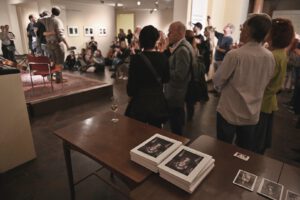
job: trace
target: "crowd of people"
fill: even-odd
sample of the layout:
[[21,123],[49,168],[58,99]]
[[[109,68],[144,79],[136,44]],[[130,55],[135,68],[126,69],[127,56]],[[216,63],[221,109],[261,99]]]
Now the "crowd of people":
[[[300,44],[290,20],[279,18],[272,20],[267,14],[251,14],[240,28],[240,43],[234,45],[232,35],[236,28],[230,23],[225,25],[222,33],[217,31],[211,23],[211,18],[207,17],[207,25],[204,29],[204,35],[200,34],[204,26],[199,22],[194,24],[193,30],[187,30],[185,25],[178,21],[171,23],[167,35],[153,26],[137,27],[134,31],[128,30],[126,35],[124,30],[120,29],[105,58],[93,36],[78,56],[73,50],[64,60],[64,45],[70,49],[64,37],[63,24],[58,18],[60,12],[60,8],[54,7],[51,15],[45,10],[37,21],[31,14],[29,18],[30,22],[27,28],[28,44],[32,54],[48,55],[56,65],[62,65],[66,69],[84,72],[95,72],[104,71],[105,66],[110,66],[111,78],[127,80],[127,93],[130,98],[125,115],[140,121],[159,127],[168,121],[172,132],[182,136],[185,122],[193,120],[195,103],[199,102],[203,104],[209,100],[207,85],[207,77],[212,65],[214,70],[213,85],[219,99],[216,111],[217,119],[217,138],[228,143],[234,143],[243,148],[262,154],[271,146],[274,113],[278,110],[277,96],[283,86],[294,91],[291,100],[286,104],[296,115],[300,116]],[[2,51],[5,58],[15,61],[14,52],[14,35],[9,30],[9,26],[1,26],[0,38],[2,42]],[[295,127],[300,128],[300,117]],[[58,74],[56,79],[60,79]]]
[[[294,92],[292,99],[287,105],[299,116],[299,90],[300,44],[290,20],[279,18],[272,20],[267,14],[253,14],[245,21],[240,30],[240,44],[233,44],[232,34],[235,27],[229,23],[225,26],[222,33],[216,31],[210,23],[210,17],[208,17],[208,25],[204,30],[204,37],[200,32],[203,26],[199,22],[194,24],[193,30],[186,30],[185,25],[180,22],[173,22],[169,27],[167,38],[162,37],[159,30],[152,26],[145,26],[141,31],[139,37],[139,53],[133,53],[130,58],[127,91],[130,100],[125,114],[130,117],[155,126],[160,127],[168,120],[172,131],[180,136],[183,132],[185,122],[193,119],[194,106],[197,101],[203,103],[209,100],[205,76],[208,72],[211,65],[213,63],[215,73],[213,77],[213,84],[220,97],[217,108],[217,138],[228,143],[234,143],[243,148],[262,154],[271,146],[273,121],[274,114],[278,109],[277,95],[282,91],[287,69],[288,67],[292,81]],[[165,39],[164,43],[165,48],[161,48],[162,38]],[[300,120],[298,120],[296,127],[300,127]],[[217,38],[217,45],[214,44],[214,38]],[[197,95],[201,89],[201,95]]]

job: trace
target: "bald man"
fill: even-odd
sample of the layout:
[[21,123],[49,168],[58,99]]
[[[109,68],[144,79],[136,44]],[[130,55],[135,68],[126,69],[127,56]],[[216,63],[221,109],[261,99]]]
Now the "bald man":
[[192,47],[189,42],[185,38],[185,34],[186,28],[184,24],[178,21],[170,24],[168,36],[170,45],[169,49],[171,53],[169,58],[170,72],[170,80],[165,89],[165,93],[169,108],[170,112],[170,124],[172,132],[182,136],[183,131],[183,127],[185,120],[184,102],[187,89],[191,76],[190,71],[191,65],[195,60]]

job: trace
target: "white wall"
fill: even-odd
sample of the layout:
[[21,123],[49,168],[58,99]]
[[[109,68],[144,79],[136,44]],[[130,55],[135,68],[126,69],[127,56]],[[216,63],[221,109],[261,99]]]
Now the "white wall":
[[[98,43],[98,47],[102,52],[105,57],[113,40],[115,34],[115,12],[114,7],[102,5],[103,4],[85,4],[68,1],[54,0],[52,5],[57,5],[63,8],[60,18],[61,18],[64,24],[66,33],[66,38],[70,46],[74,46],[77,48],[77,52],[80,52],[80,49],[86,47],[86,42],[90,41],[90,36],[88,37],[84,36],[83,31],[83,26],[90,26],[94,28],[94,35],[95,39]],[[69,37],[67,33],[67,26],[78,26],[79,30],[79,36],[75,37]],[[106,27],[107,31],[107,36],[103,37],[98,36],[96,31],[99,26]]]
[[[16,6],[7,4],[6,0],[1,0],[0,3],[0,25],[4,25],[6,24],[10,26],[10,31],[12,31],[15,35],[16,36],[15,43],[17,51],[21,54],[23,54],[23,49],[21,36],[18,19],[16,8]],[[1,44],[1,40],[0,42]]]
[[30,2],[26,3],[19,4],[16,6],[17,8],[18,17],[20,33],[21,33],[20,38],[21,40],[20,45],[22,45],[22,53],[28,53],[29,51],[28,40],[27,33],[26,29],[29,22],[28,16],[31,14],[38,18],[39,15],[38,10],[38,4],[35,2]]
[[191,16],[191,11],[192,1],[190,0],[174,0],[174,2],[173,7],[174,5],[173,12],[173,21],[180,21],[186,25],[188,27],[190,26]]
[[233,37],[234,41],[240,40],[239,39],[239,28],[240,24],[243,24],[247,17],[249,2],[249,0],[225,0],[227,1],[221,0],[209,0],[208,9],[208,13],[212,18],[212,25],[220,32],[222,32],[224,27],[227,23],[231,23],[234,24],[235,28],[235,33],[234,31]]
[[[143,27],[147,25],[152,25],[158,29],[161,30],[166,33],[168,32],[168,28],[170,24],[173,20],[173,9],[163,9],[156,12],[154,12],[151,14],[149,10],[144,10],[128,11],[128,13],[134,13],[134,16],[135,26],[139,26]],[[116,12],[119,13],[127,13],[121,10],[120,10]]]

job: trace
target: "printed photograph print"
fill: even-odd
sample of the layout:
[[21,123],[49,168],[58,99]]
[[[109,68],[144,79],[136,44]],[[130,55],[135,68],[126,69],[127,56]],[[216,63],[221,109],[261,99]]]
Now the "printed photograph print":
[[257,176],[248,172],[241,170],[239,170],[233,182],[235,184],[248,190],[253,191],[254,191],[255,183],[256,185]]
[[78,28],[77,26],[68,26],[68,30],[67,28],[68,32],[68,35],[71,36],[78,36],[79,35]]
[[87,36],[92,36],[94,34],[93,29],[92,27],[86,27],[85,25],[84,30],[84,35]]
[[196,154],[190,152],[186,150],[182,150],[171,160],[165,165],[172,169],[187,176],[191,173],[196,166],[200,163],[203,158],[203,157],[200,156]]
[[101,27],[97,30],[99,30],[99,36],[106,36],[107,33],[106,28],[102,27]]
[[143,146],[138,149],[138,150],[155,158],[157,157],[169,148],[173,143],[169,141],[167,141],[161,138],[157,137],[156,137],[150,141]]
[[298,194],[289,190],[287,190],[286,196],[285,200],[300,200],[300,194]]
[[263,179],[259,187],[258,192],[260,194],[271,199],[276,200],[280,200],[283,192],[283,185],[277,183],[264,178]]

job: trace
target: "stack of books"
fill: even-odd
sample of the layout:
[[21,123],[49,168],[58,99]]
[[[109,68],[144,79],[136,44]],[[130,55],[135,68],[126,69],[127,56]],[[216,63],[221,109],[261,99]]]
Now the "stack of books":
[[130,151],[131,160],[139,164],[156,173],[158,173],[158,165],[167,157],[172,153],[180,146],[182,145],[182,142],[163,136],[159,134],[156,134],[151,137]]
[[154,172],[159,172],[160,176],[178,187],[190,193],[192,193],[208,174],[211,172],[215,165],[214,166],[215,161],[212,156],[206,154],[201,152],[182,145],[182,143],[173,139],[163,136],[159,134],[156,134],[150,138],[139,145],[130,151],[131,159],[132,160]]
[[181,146],[158,166],[159,170],[160,176],[173,184],[186,191],[192,193],[214,167],[215,160],[211,156],[190,148],[186,146]]

